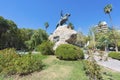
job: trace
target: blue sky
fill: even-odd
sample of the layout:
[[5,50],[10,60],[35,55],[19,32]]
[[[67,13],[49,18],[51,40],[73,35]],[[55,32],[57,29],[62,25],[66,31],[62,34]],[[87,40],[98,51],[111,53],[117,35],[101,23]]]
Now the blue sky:
[[90,26],[96,25],[99,21],[106,21],[109,25],[109,19],[108,15],[105,15],[103,11],[104,6],[107,4],[112,4],[113,6],[113,10],[111,14],[111,15],[113,19],[113,24],[119,28],[120,28],[120,0],[0,0],[0,16],[2,16],[7,19],[13,20],[18,26],[20,28],[29,28],[36,29],[40,28],[45,29],[44,27],[44,23],[47,22],[49,22],[49,26],[50,25],[47,31],[48,33],[52,33],[55,29],[56,25],[60,18],[60,11],[63,10],[63,13],[70,13],[71,15],[69,19],[69,22],[71,22],[74,24],[75,28],[75,30],[79,30],[83,32],[85,34],[87,34],[89,30]]

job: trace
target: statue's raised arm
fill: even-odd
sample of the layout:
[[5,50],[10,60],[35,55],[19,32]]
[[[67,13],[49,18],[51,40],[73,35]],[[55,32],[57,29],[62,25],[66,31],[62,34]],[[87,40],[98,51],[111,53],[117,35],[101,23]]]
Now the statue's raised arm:
[[63,14],[61,10],[61,18],[57,24],[56,28],[59,26],[61,26],[66,23],[67,20],[68,22],[68,17],[70,17],[70,14],[68,13],[64,15]]

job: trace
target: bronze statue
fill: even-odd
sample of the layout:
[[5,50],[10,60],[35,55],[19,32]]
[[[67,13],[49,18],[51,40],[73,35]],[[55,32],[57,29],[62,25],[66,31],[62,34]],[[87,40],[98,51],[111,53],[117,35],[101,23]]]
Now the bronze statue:
[[58,23],[56,27],[57,29],[57,27],[62,25],[66,23],[67,20],[68,22],[68,17],[70,17],[70,14],[68,13],[64,15],[63,14],[61,10],[61,18]]

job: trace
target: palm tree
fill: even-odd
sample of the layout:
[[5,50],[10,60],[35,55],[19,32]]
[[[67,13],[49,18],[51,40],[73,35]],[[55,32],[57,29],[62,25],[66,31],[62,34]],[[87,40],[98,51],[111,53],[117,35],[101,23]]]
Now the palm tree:
[[47,22],[45,22],[44,25],[46,29],[46,32],[48,27],[49,27],[49,23]]
[[109,4],[105,6],[104,9],[105,14],[108,14],[109,16],[112,28],[113,28],[112,19],[110,12],[112,11],[112,6],[113,5]]
[[112,32],[114,39],[115,48],[116,52],[118,52],[118,48],[117,41],[115,36],[114,29],[112,22],[112,18],[110,14],[110,13],[112,10],[112,6],[113,5],[109,4],[105,6],[104,9],[105,14],[108,14],[109,16],[112,28]]
[[108,48],[108,44],[110,44],[110,40],[108,34],[106,33],[99,33],[98,35],[99,37],[97,41],[97,46],[101,47],[99,48],[104,47],[104,49],[106,52]]

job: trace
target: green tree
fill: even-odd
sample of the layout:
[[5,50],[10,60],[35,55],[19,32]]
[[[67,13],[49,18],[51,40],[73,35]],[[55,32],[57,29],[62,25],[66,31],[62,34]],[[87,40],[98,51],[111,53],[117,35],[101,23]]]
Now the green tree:
[[29,49],[34,49],[45,40],[49,39],[48,38],[48,35],[47,34],[44,30],[40,29],[38,29],[38,31],[37,29],[31,37],[30,40],[26,41],[26,45],[27,45]]
[[112,10],[112,4],[109,4],[105,6],[104,9],[105,14],[108,14],[109,16],[112,28],[113,28],[112,22],[112,18],[110,13]]
[[26,29],[22,28],[24,29],[19,29],[15,23],[15,22],[11,20],[5,19],[1,16],[0,17],[0,49],[9,48],[15,48],[21,50],[21,49],[24,50],[30,48],[34,48],[39,44],[43,42],[41,41],[47,40],[48,36],[46,32],[43,30],[39,29],[39,30]]
[[115,32],[114,29],[112,22],[112,18],[110,14],[110,13],[112,10],[112,4],[109,4],[105,6],[104,9],[105,14],[108,14],[109,16],[112,28],[112,34],[114,38],[114,43],[116,52],[118,52],[118,47],[116,38],[118,38],[114,35],[117,35],[113,32]]
[[89,30],[89,34],[88,35],[90,39],[90,43],[88,47],[94,49],[96,48],[96,35],[97,29],[96,31],[96,26],[92,26]]
[[0,47],[1,49],[8,48],[12,47],[17,48],[17,47],[19,43],[19,37],[17,36],[18,30],[17,25],[11,20],[4,19],[3,17],[0,17],[0,29],[1,27],[0,32]]
[[96,37],[98,37],[97,41],[96,39],[97,43],[98,44],[96,44],[98,48],[103,49],[103,47],[105,51],[107,51],[108,47],[108,46],[111,42],[109,38],[109,34],[108,36],[109,33],[98,33]]
[[29,40],[30,40],[31,36],[34,34],[35,30],[31,29],[29,29],[21,28],[21,30],[20,28],[18,32],[19,40],[20,42],[19,41],[20,45],[19,43],[19,48],[22,50],[27,50],[28,48],[26,44],[24,43]]
[[77,34],[76,44],[79,46],[83,47],[85,45],[86,41],[85,37],[81,31],[78,31]]
[[68,24],[68,28],[74,29],[74,25],[70,22]]
[[0,39],[3,32],[4,34],[9,28],[9,27],[7,23],[6,19],[4,19],[1,15],[0,18]]

